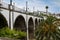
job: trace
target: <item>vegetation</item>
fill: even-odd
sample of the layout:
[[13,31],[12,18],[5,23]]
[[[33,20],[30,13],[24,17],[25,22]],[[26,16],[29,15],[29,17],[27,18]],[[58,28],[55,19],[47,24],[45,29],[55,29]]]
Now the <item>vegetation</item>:
[[36,40],[60,40],[60,29],[58,27],[58,23],[57,25],[58,21],[57,23],[58,19],[57,18],[50,15],[50,17],[49,15],[45,21],[44,19],[39,23],[41,24],[37,27],[36,34]]
[[5,27],[5,28],[0,29],[0,37],[6,37],[10,38],[21,39],[26,37],[26,32],[19,31],[8,29],[10,28]]

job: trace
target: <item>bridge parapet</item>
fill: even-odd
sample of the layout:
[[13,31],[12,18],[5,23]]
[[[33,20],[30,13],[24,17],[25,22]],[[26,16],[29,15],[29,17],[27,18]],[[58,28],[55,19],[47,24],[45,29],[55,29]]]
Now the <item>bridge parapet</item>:
[[8,10],[8,6],[9,4],[2,2],[0,7],[7,8]]
[[[22,13],[26,14],[26,10],[19,8],[14,5],[11,6],[9,10],[9,5],[11,5],[3,2],[1,3],[0,4],[1,4],[0,8],[13,11],[15,12]],[[36,15],[32,12],[27,12],[28,15],[32,15],[35,16],[40,17],[38,13]],[[14,7],[14,11],[13,9]]]

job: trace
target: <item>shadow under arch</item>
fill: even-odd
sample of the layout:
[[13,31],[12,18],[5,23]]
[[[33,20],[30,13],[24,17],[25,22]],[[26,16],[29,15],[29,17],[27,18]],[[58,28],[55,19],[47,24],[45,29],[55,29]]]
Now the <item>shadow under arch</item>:
[[28,26],[29,38],[31,40],[34,38],[34,23],[32,17],[30,17],[28,21]]
[[38,26],[38,22],[36,17],[35,22],[35,28]]
[[40,24],[40,18],[39,20],[39,26]]
[[16,19],[13,26],[14,28],[14,29],[26,32],[26,23],[24,17],[21,15],[19,15]]
[[0,29],[4,27],[8,27],[8,24],[6,18],[4,17],[5,16],[0,13]]
[[39,18],[39,22],[40,24],[40,20]]

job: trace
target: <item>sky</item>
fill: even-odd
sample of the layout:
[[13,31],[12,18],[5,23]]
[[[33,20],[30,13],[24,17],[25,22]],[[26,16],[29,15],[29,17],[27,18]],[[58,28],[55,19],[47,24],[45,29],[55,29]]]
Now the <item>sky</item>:
[[[12,2],[16,4],[14,5],[20,8],[25,9],[26,7],[26,1],[28,2],[28,6],[29,10],[28,8],[29,11],[33,11],[33,7],[34,7],[34,11],[40,10],[38,11],[44,11],[45,12],[46,11],[45,7],[48,6],[49,7],[48,10],[49,12],[54,13],[60,13],[60,0],[12,0],[14,1]],[[8,3],[9,3],[10,0],[3,0],[3,2]]]

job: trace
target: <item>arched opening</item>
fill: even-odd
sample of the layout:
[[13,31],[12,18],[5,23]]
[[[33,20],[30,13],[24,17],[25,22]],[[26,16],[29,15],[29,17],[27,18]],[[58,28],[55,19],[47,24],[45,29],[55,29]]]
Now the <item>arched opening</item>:
[[39,20],[39,25],[40,23],[40,18]]
[[28,21],[28,25],[29,37],[30,40],[33,40],[34,36],[34,26],[33,19],[31,17]]
[[8,24],[6,19],[0,12],[0,29],[4,27],[8,27]]
[[38,22],[36,17],[35,22],[35,28],[38,26]]
[[39,18],[39,22],[40,24],[40,20]]
[[20,15],[20,16],[17,17],[14,24],[14,29],[26,32],[26,25],[24,17]]

